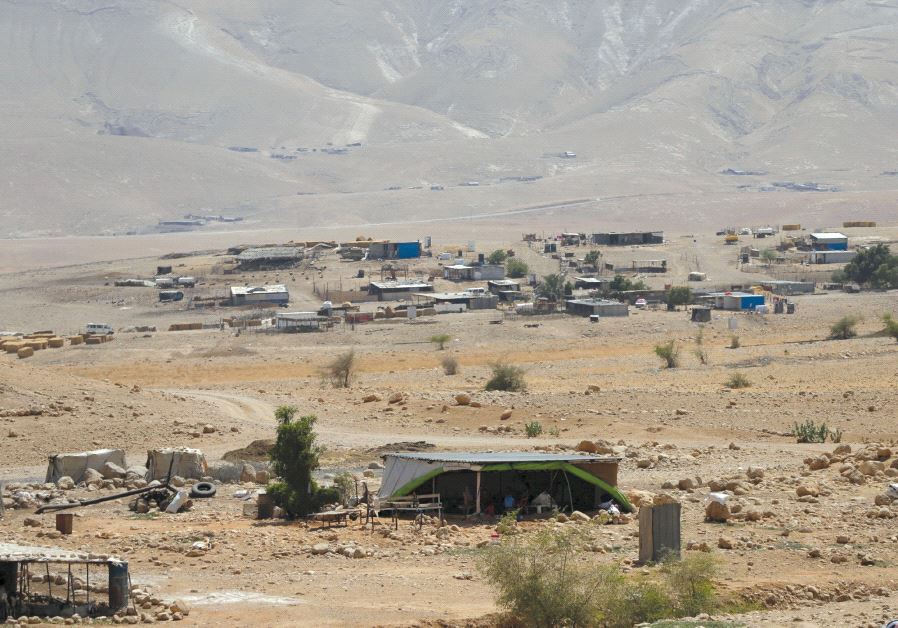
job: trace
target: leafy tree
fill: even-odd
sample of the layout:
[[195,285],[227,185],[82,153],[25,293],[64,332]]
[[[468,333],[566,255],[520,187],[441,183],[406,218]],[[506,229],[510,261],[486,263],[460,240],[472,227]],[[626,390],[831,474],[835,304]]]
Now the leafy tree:
[[667,302],[675,306],[685,305],[691,302],[692,298],[692,293],[690,288],[686,286],[674,286],[667,292]]
[[776,261],[778,255],[775,249],[768,248],[761,251],[760,256],[762,260],[769,264]]
[[447,342],[451,341],[451,335],[444,333],[436,334],[430,337],[430,341],[438,345],[438,350],[443,350]]
[[584,258],[584,262],[588,265],[597,266],[598,262],[601,257],[601,254],[599,250],[591,250],[586,254]]
[[496,249],[488,256],[487,260],[489,264],[501,264],[505,262],[508,257],[507,252],[501,249]]
[[298,411],[298,407],[294,405],[280,405],[275,411],[275,417],[279,424],[288,423],[290,422]]
[[529,271],[528,265],[522,260],[515,258],[509,258],[506,262],[506,275],[511,278],[520,278],[526,276]]
[[619,293],[636,290],[647,290],[648,286],[641,280],[635,282],[621,275],[615,275],[614,279],[610,282],[609,287],[610,291]]
[[555,302],[562,300],[565,293],[565,284],[564,277],[559,274],[551,274],[545,276],[536,287],[535,292],[538,297],[544,298],[550,301]]
[[[290,517],[305,516],[317,510],[323,504],[339,501],[339,491],[335,489],[323,489],[318,487],[312,476],[314,470],[319,467],[319,458],[324,449],[315,443],[316,437],[313,428],[317,418],[313,415],[307,415],[295,420],[291,417],[281,421],[277,429],[277,437],[270,454],[273,473],[282,480],[268,485],[268,490],[277,505],[284,509]],[[290,413],[281,413],[285,417]]]
[[858,251],[854,259],[845,266],[844,271],[846,277],[857,283],[885,289],[898,287],[898,256],[893,255],[887,245],[880,243],[866,249]]

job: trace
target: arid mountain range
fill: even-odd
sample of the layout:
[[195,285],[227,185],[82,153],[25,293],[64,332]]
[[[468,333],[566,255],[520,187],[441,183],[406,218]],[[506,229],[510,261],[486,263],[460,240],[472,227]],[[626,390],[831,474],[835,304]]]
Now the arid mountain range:
[[354,225],[471,217],[548,204],[590,200],[556,212],[567,225],[619,226],[726,223],[748,213],[754,220],[831,220],[858,215],[882,220],[897,215],[893,192],[898,184],[898,1],[844,0],[455,0],[444,2],[397,0],[298,2],[291,0],[183,0],[177,3],[130,0],[0,0],[0,236],[136,233],[185,214],[240,215],[246,227]]

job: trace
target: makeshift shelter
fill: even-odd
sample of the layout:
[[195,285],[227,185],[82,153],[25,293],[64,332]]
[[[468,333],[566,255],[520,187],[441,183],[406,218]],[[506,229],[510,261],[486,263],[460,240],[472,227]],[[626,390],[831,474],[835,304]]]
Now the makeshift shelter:
[[378,496],[383,501],[420,492],[439,495],[448,512],[480,513],[490,506],[499,513],[509,495],[518,504],[530,502],[546,493],[559,507],[574,510],[591,510],[612,499],[622,510],[631,511],[632,507],[625,496],[616,488],[619,457],[535,452],[480,453],[460,452],[428,452],[424,453],[396,453],[384,455],[385,470]]
[[203,453],[199,449],[183,448],[165,448],[167,449],[152,450],[148,451],[148,458],[145,466],[148,470],[147,481],[164,479],[168,476],[170,468],[172,477],[179,476],[186,479],[199,479],[209,475],[207,462]]
[[48,465],[45,482],[57,482],[61,477],[69,476],[76,484],[82,480],[87,469],[93,469],[99,472],[108,461],[126,469],[125,452],[120,449],[103,449],[85,452],[55,454],[48,457]]

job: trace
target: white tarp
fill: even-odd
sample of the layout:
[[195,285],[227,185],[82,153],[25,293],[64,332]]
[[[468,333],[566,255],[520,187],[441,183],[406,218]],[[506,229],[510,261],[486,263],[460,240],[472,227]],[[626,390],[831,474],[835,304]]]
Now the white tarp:
[[385,460],[383,479],[378,494],[378,498],[388,498],[398,489],[412,480],[426,474],[435,469],[445,466],[444,463],[393,457],[388,455]]
[[120,449],[104,449],[85,452],[56,454],[49,456],[49,460],[45,482],[55,482],[63,476],[70,476],[76,484],[81,481],[87,469],[100,470],[106,462],[111,462],[121,467],[126,468],[124,451]]
[[148,457],[146,465],[148,472],[147,477],[148,481],[165,479],[168,475],[170,468],[172,477],[177,476],[187,479],[199,479],[209,475],[207,462],[203,453],[199,449],[183,448],[165,448],[167,449],[152,450],[148,451]]

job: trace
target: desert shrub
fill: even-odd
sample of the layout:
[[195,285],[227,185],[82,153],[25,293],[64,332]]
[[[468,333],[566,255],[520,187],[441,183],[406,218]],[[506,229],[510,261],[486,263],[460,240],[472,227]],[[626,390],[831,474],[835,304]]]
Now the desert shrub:
[[520,392],[526,390],[525,371],[518,367],[504,363],[499,362],[492,365],[492,376],[485,385],[485,389],[489,391],[496,390],[503,391]]
[[356,481],[353,475],[349,472],[344,471],[344,472],[339,473],[334,477],[333,486],[338,492],[340,497],[340,502],[345,505],[348,504],[349,500],[354,496],[356,485]]
[[511,278],[520,278],[525,276],[529,271],[528,265],[522,260],[515,258],[509,258],[506,262],[506,275]]
[[528,438],[533,438],[537,437],[542,434],[543,428],[540,422],[536,421],[532,421],[525,424],[525,432]]
[[841,442],[843,435],[843,431],[838,428],[829,431],[829,437],[831,442],[837,444]]
[[760,253],[760,258],[768,264],[776,261],[778,257],[778,254],[776,250],[771,248],[763,249]]
[[893,338],[898,342],[898,321],[890,314],[888,313],[883,315],[882,319],[885,325],[885,329],[884,330],[885,334]]
[[678,616],[693,616],[703,613],[713,612],[717,604],[717,597],[713,580],[719,568],[719,562],[713,555],[699,552],[685,555],[682,560],[666,560],[663,565],[662,570],[665,582],[675,602]]
[[510,535],[515,534],[519,531],[517,527],[517,520],[518,510],[505,512],[497,524],[496,529],[497,532],[502,535]]
[[830,327],[830,339],[841,339],[843,340],[852,338],[857,335],[856,327],[860,320],[857,316],[851,315],[846,315],[840,319]]
[[535,288],[535,295],[553,302],[557,302],[563,300],[565,293],[565,281],[563,276],[559,274],[548,274],[540,281]]
[[702,327],[699,328],[695,338],[695,346],[694,353],[702,365],[707,365],[709,362],[709,356],[704,347],[704,331]]
[[749,387],[752,385],[748,378],[743,373],[735,372],[725,382],[726,387],[734,389],[740,389]]
[[792,431],[792,435],[796,437],[798,443],[821,443],[825,442],[829,434],[829,430],[825,422],[821,422],[819,425],[810,419],[802,423],[794,423]]
[[443,370],[446,375],[456,375],[459,371],[459,364],[457,358],[451,355],[448,355],[442,358],[441,363]]
[[322,377],[331,383],[334,387],[341,388],[350,388],[356,367],[356,360],[354,350],[351,350],[338,356],[322,370]]
[[717,593],[713,581],[718,569],[717,560],[706,554],[689,554],[680,561],[665,561],[660,571],[649,575],[629,576],[622,573],[616,564],[598,564],[592,559],[582,557],[582,547],[589,541],[583,530],[569,529],[559,532],[545,528],[533,535],[503,536],[502,542],[488,547],[480,556],[479,569],[497,591],[497,602],[509,611],[513,625],[530,627],[577,626],[629,627],[641,623],[713,612],[719,608]]
[[319,458],[324,449],[317,444],[313,427],[317,419],[311,414],[295,420],[291,417],[280,422],[277,428],[277,436],[270,454],[272,470],[280,480],[269,484],[267,489],[276,504],[285,510],[289,517],[304,516],[316,511],[323,505],[340,501],[340,493],[336,488],[320,488],[312,477],[313,471],[319,467]]
[[548,433],[550,437],[556,438],[560,437],[560,432],[561,434],[559,427],[555,425],[554,425],[549,428]]
[[584,262],[589,265],[597,266],[601,256],[600,250],[591,250],[584,256]]
[[430,341],[438,345],[438,350],[443,350],[447,342],[451,341],[451,335],[444,333],[436,334],[430,337]]
[[289,423],[298,411],[298,407],[294,405],[281,405],[276,409],[274,414],[278,424]]
[[679,366],[679,354],[680,350],[675,340],[671,340],[666,343],[655,345],[654,351],[657,356],[663,360],[666,368],[675,368]]
[[740,348],[741,344],[740,336],[736,335],[732,335],[730,339],[730,343],[729,348],[732,349],[736,349]]

